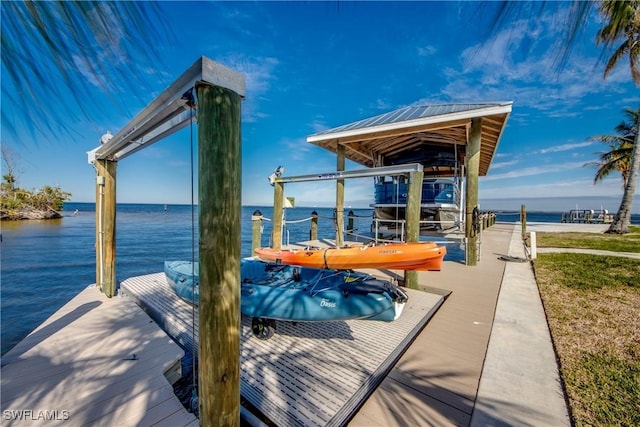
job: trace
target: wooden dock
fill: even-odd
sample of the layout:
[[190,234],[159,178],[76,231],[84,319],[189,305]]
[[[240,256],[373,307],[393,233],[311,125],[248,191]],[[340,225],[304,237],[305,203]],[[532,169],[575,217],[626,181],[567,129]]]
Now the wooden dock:
[[[439,297],[451,292],[436,311],[407,327],[408,334],[391,348],[403,348],[395,353],[366,344],[359,357],[343,350],[361,339],[356,325],[345,322],[319,331],[307,325],[283,325],[272,340],[260,343],[250,335],[247,324],[243,323],[242,392],[255,401],[262,400],[263,411],[279,425],[419,426],[475,426],[479,388],[506,263],[498,258],[509,253],[515,225],[498,223],[482,233],[481,262],[473,268],[457,262],[446,262],[442,272],[420,272],[420,286],[429,292],[411,291],[410,301],[415,302],[428,295]],[[33,420],[35,416],[43,415],[67,419],[50,421],[54,425],[197,425],[198,421],[181,407],[163,373],[173,371],[183,352],[136,304],[133,298],[104,298],[94,287],[86,289],[14,348],[2,360],[2,407],[5,425],[43,425],[42,420]],[[321,375],[329,378],[319,397],[331,403],[329,412],[310,413],[317,404],[309,400],[315,378],[294,382],[303,372],[325,363]],[[513,403],[505,401],[496,419],[509,419],[520,424],[531,425],[526,402],[515,403],[516,395]],[[352,388],[346,401],[334,402],[351,385],[343,378],[355,371],[360,388]],[[363,333],[375,333],[383,344],[387,335],[386,329],[367,327]],[[387,353],[376,366],[369,367],[369,358],[375,358],[379,350]],[[328,360],[323,352],[327,342],[338,350]],[[523,363],[518,378],[535,377]],[[301,390],[302,401],[291,401],[292,393]],[[481,409],[496,402],[490,393]],[[290,372],[276,370],[275,365],[292,366]],[[517,406],[517,417],[502,412]],[[521,355],[510,351],[505,357],[518,359]],[[420,322],[428,323],[421,331]],[[389,276],[402,273],[389,271]]]
[[[261,340],[252,335],[249,318],[243,316],[241,336],[241,395],[263,415],[278,426],[341,426],[352,417],[363,402],[376,388],[396,361],[444,301],[444,297],[438,294],[408,290],[409,299],[400,318],[393,322],[357,320],[330,322],[277,322],[277,333],[270,340]],[[192,317],[198,323],[197,312],[193,312],[191,305],[178,298],[168,284],[162,272],[128,279],[121,283],[122,293],[135,299],[169,334],[188,348],[193,348]]]
[[85,426],[135,426],[198,426],[198,421],[194,415],[186,411],[175,395],[170,381],[176,381],[180,376],[180,361],[185,353],[130,298],[106,298],[94,285],[85,289],[48,319],[2,358],[1,387],[3,426],[40,426],[44,425]]
[[481,259],[477,266],[469,267],[457,262],[445,262],[441,272],[420,272],[419,284],[424,288],[434,287],[444,289],[451,292],[446,301],[393,368],[380,386],[351,421],[348,425],[356,427],[429,426],[466,426],[470,424],[493,322],[499,292],[506,263],[498,259],[499,255],[508,254],[514,224],[497,224],[482,232]]

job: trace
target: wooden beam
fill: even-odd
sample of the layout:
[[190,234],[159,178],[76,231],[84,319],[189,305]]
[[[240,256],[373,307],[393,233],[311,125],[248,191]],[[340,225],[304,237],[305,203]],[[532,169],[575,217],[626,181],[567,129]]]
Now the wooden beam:
[[252,221],[252,243],[251,256],[255,256],[255,249],[261,247],[262,222],[263,218],[262,214],[260,210],[257,210],[253,212],[251,219]]
[[[338,179],[336,182],[336,247],[342,247],[344,244],[344,179]],[[338,144],[337,149],[337,171],[345,171],[345,146],[341,144]]]
[[272,247],[275,249],[280,249],[282,244],[283,215],[284,203],[284,184],[280,182],[274,182],[274,203],[272,223]]
[[[371,141],[375,139],[386,138],[413,133],[438,130],[443,129],[468,125],[472,121],[469,119],[463,119],[447,122],[426,124],[395,129],[378,132],[366,133],[345,137],[340,137],[337,141],[342,144],[346,144],[356,142]],[[319,145],[324,141],[311,141],[314,144]],[[332,140],[332,138],[327,138],[327,141]]]
[[96,170],[96,281],[97,285],[107,297],[112,298],[116,293],[116,275],[115,271],[116,251],[116,176],[117,162],[106,160],[97,160],[95,164]]
[[240,96],[232,90],[199,81],[196,85],[198,112],[199,269],[199,363],[198,370],[200,426],[240,426],[240,256],[241,234],[241,179]]
[[357,154],[371,161],[373,160],[373,158],[371,154],[369,149],[361,143],[355,142],[353,143],[349,144],[345,144],[346,152],[358,153]]
[[[421,208],[423,171],[410,172],[408,187],[407,203],[405,212],[406,228],[406,242],[419,242],[420,223],[419,225]],[[418,271],[405,271],[405,287],[413,289],[418,289]]]
[[472,121],[466,153],[466,203],[465,210],[466,214],[465,227],[466,243],[465,247],[466,255],[466,264],[470,266],[477,266],[478,252],[478,233],[475,221],[474,211],[478,206],[478,180],[480,165],[480,152],[482,129],[482,118],[472,119]]

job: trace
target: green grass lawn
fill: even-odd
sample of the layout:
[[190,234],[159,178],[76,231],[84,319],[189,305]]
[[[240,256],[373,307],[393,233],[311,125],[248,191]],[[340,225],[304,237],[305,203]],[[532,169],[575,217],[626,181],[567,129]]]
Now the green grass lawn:
[[605,250],[620,252],[640,252],[640,227],[632,226],[629,234],[622,235],[598,233],[551,233],[543,232],[537,234],[537,247],[543,247],[574,248]]
[[[561,375],[569,401],[573,423],[577,426],[623,425],[634,426],[640,425],[640,260],[627,258],[569,253],[541,254],[534,262],[535,273],[555,347],[559,360]],[[635,227],[634,233],[625,235],[604,235],[584,233],[543,233],[546,246],[559,247],[558,242],[576,242],[577,247],[640,253],[640,229]]]

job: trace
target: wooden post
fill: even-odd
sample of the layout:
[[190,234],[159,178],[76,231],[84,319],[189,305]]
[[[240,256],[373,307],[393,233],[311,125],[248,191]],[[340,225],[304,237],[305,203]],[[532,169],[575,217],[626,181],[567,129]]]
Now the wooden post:
[[317,240],[318,226],[318,214],[314,209],[311,214],[312,219],[311,220],[310,236],[310,240]]
[[272,247],[275,249],[280,249],[282,244],[283,215],[284,205],[284,184],[280,182],[274,182],[274,203],[272,223]]
[[[344,179],[338,179],[336,182],[336,247],[340,247],[344,245]],[[345,171],[345,145],[337,144],[337,171]]]
[[537,257],[537,247],[536,232],[530,232],[530,258],[534,261]]
[[[420,233],[420,218],[423,177],[424,175],[422,171],[415,171],[410,173],[408,188],[407,204],[405,212],[406,228],[406,242],[418,242]],[[405,271],[405,287],[413,289],[418,289],[418,271]]]
[[102,239],[103,235],[102,231],[103,199],[104,182],[105,180],[103,175],[101,175],[100,170],[105,170],[99,166],[99,161],[95,161],[96,175],[95,212],[95,235],[96,279],[96,286],[100,291],[102,288],[103,268],[102,261],[104,248]]
[[263,216],[260,210],[256,210],[252,215],[251,220],[252,218],[252,245],[251,256],[254,256],[256,248],[260,248],[261,246],[262,221]]
[[96,170],[96,284],[107,297],[112,298],[116,293],[116,275],[115,271],[116,249],[116,174],[117,162],[106,160],[97,160],[95,164]]
[[240,426],[240,257],[241,235],[241,178],[240,95],[228,89],[198,81],[196,86],[198,113],[199,259],[199,365],[198,369],[200,426]]
[[466,255],[466,265],[473,266],[477,265],[478,255],[478,234],[477,225],[474,219],[474,209],[478,207],[478,184],[480,157],[481,138],[482,126],[482,118],[477,118],[472,120],[469,136],[469,141],[466,148],[466,166],[467,176],[465,213],[466,213],[465,229],[466,243],[465,247]]
[[353,211],[351,209],[348,213],[348,218],[347,231],[349,232],[353,232],[354,230],[354,219],[355,215]]
[[521,206],[520,220],[521,218],[521,230],[523,242],[527,238],[526,231],[526,221],[527,223],[526,216],[526,207],[523,203]]

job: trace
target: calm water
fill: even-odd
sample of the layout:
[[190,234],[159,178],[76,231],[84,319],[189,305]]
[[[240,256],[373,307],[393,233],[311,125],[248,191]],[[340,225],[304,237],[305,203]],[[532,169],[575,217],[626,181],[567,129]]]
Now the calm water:
[[[64,212],[66,216],[59,220],[2,222],[0,335],[2,355],[11,348],[31,331],[88,285],[95,283],[95,211],[94,204],[66,203]],[[151,205],[124,204],[117,207],[116,224],[116,274],[118,283],[129,277],[160,272],[166,259],[192,259],[192,211],[190,206],[179,205]],[[272,207],[244,207],[242,211],[242,257],[249,256],[251,251],[251,215],[258,208],[266,218],[272,218]],[[316,208],[319,215],[318,230],[319,237],[335,237],[331,209]],[[298,224],[290,224],[287,228],[290,242],[309,240],[309,221]],[[312,208],[287,209],[286,220],[291,221],[310,217]],[[354,210],[354,214],[366,216],[358,226],[370,229],[372,210]],[[272,222],[264,221],[262,245],[268,246]],[[195,225],[197,234],[197,211],[195,211]],[[75,209],[79,209],[77,215],[72,216]]]
[[[31,331],[83,289],[95,282],[95,213],[93,204],[67,203],[65,207],[65,217],[59,220],[2,222],[1,265],[0,277],[1,283],[0,339],[2,355]],[[124,204],[117,207],[116,272],[118,282],[129,277],[160,272],[166,259],[192,259],[192,211],[190,206],[178,205],[146,205]],[[249,256],[251,249],[251,215],[258,208],[266,218],[272,218],[272,209],[268,207],[242,207],[242,257]],[[315,208],[319,215],[319,238],[335,238],[331,208]],[[291,242],[308,240],[310,223],[306,221],[287,225],[288,235]],[[370,231],[372,210],[364,209],[352,209],[358,217],[356,228],[365,234]],[[286,219],[290,222],[310,217],[313,208],[295,208],[286,210]],[[560,213],[544,213],[528,212],[528,221],[560,222]],[[464,255],[457,245],[449,244],[447,259],[462,260]],[[262,246],[268,246],[272,222],[263,221]],[[498,214],[498,221],[514,222],[519,220],[518,213],[502,212]],[[637,214],[631,222],[640,222]],[[197,234],[197,211],[195,217]],[[77,215],[71,216],[77,208]]]

